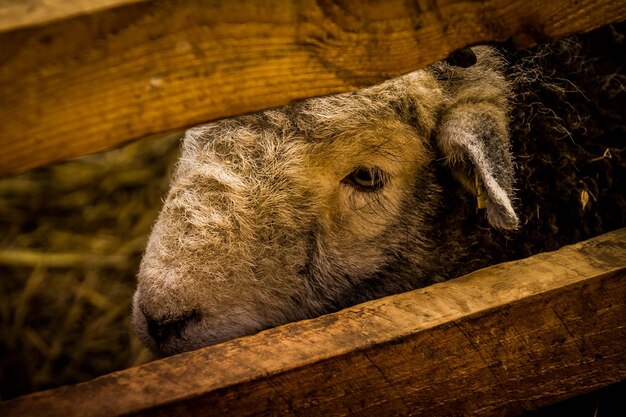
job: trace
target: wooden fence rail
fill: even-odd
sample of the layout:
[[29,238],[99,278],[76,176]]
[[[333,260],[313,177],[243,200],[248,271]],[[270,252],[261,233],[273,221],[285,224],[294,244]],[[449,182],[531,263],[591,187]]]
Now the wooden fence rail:
[[78,156],[152,134],[178,129],[200,122],[281,105],[307,97],[347,91],[414,70],[442,58],[455,49],[478,42],[511,40],[520,47],[626,19],[626,1],[622,0],[445,0],[433,1],[323,0],[243,0],[224,1],[192,0],[4,0],[0,7],[0,175],[20,171],[58,160]]
[[0,403],[0,416],[90,416],[155,415],[319,416],[446,415],[512,415],[626,379],[626,228],[560,250],[486,268],[452,281],[358,305],[320,318],[290,324],[254,335],[114,373],[86,383],[43,392]]

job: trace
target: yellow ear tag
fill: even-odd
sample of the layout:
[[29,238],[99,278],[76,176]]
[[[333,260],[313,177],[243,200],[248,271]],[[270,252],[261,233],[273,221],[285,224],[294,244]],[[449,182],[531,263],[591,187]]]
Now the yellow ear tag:
[[486,203],[483,192],[479,179],[478,175],[475,171],[475,184],[476,188],[477,206],[478,209],[485,209],[486,207]]

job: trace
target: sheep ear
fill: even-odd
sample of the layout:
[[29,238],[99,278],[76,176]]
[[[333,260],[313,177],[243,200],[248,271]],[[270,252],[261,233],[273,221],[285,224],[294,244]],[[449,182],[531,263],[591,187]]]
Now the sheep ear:
[[518,225],[518,218],[513,208],[513,165],[510,151],[506,117],[501,110],[487,104],[475,104],[460,105],[444,115],[436,133],[437,144],[443,153],[455,176],[468,190],[477,196],[479,208],[486,207],[488,220],[493,226],[504,229],[515,229]]

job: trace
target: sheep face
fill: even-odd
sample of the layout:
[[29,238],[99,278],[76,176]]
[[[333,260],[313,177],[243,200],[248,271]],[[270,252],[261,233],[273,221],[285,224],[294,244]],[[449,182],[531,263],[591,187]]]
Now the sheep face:
[[[157,353],[170,354],[209,345],[287,322],[320,315],[357,302],[415,287],[432,265],[433,238],[432,214],[441,203],[441,187],[437,184],[432,165],[436,152],[430,141],[452,98],[432,72],[424,70],[356,93],[308,100],[290,107],[213,123],[189,130],[184,138],[183,153],[162,211],[153,230],[140,269],[134,303],[133,319],[139,334]],[[474,160],[454,138],[442,142],[451,161]],[[496,141],[506,149],[506,128],[499,127],[505,110],[486,109],[496,113]],[[494,181],[509,191],[509,177]],[[460,126],[453,119],[451,133]],[[466,132],[472,129],[461,123]]]

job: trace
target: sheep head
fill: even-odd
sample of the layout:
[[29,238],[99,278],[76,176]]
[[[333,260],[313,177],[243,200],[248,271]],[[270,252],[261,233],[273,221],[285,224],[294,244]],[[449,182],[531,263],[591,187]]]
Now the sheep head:
[[485,191],[489,221],[499,228],[514,228],[518,222],[511,204],[512,168],[506,125],[509,87],[498,69],[499,59],[487,48],[477,50],[478,63],[466,69],[443,63],[358,92],[307,100],[292,106],[212,123],[188,130],[183,142],[183,152],[161,214],[155,224],[141,265],[134,302],[133,320],[138,333],[157,353],[170,354],[209,345],[291,321],[317,316],[358,302],[424,285],[428,274],[437,268],[430,253],[437,250],[437,225],[433,224],[433,213],[446,203],[433,164],[443,158],[462,184],[475,193],[474,177]]

